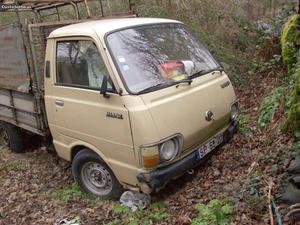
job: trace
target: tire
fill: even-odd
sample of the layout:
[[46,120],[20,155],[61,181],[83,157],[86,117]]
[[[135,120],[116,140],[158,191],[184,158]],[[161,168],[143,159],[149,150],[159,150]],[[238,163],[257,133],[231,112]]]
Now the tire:
[[17,153],[22,153],[24,149],[22,134],[19,128],[11,124],[7,123],[0,123],[0,145],[5,146],[10,148],[12,152]]
[[115,199],[119,198],[123,191],[123,189],[121,185],[116,178],[112,171],[107,165],[97,154],[92,151],[87,149],[84,149],[77,153],[73,160],[72,165],[72,173],[75,180],[83,191],[88,192],[97,197],[104,199]]

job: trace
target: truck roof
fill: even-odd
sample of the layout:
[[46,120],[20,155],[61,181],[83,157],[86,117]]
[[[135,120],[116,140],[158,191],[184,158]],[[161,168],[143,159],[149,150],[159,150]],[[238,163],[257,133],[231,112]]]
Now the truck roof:
[[118,19],[105,19],[79,23],[65,26],[57,29],[50,33],[48,38],[52,38],[70,36],[79,36],[86,35],[88,36],[95,33],[95,32],[101,37],[110,32],[116,30],[128,27],[151,24],[162,23],[182,23],[179,21],[169,19],[149,18],[120,18]]

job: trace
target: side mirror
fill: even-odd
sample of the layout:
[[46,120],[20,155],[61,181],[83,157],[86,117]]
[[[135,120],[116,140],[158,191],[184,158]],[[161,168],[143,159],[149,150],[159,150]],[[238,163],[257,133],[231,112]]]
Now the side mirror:
[[104,98],[108,98],[111,96],[107,94],[107,90],[108,80],[107,76],[104,76],[103,79],[100,91],[100,94],[102,94]]

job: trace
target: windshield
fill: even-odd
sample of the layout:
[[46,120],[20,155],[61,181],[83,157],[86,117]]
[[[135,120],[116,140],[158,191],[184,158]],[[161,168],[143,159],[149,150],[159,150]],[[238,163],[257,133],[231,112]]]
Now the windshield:
[[141,26],[115,32],[107,36],[108,44],[114,57],[124,82],[130,92],[135,94],[155,88],[165,87],[194,77],[213,70],[220,67],[206,48],[186,29],[184,25],[175,23],[173,24],[160,24]]

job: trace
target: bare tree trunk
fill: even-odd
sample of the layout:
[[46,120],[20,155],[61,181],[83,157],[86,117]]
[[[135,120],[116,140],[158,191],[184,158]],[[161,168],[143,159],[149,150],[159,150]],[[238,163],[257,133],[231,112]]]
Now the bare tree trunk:
[[168,0],[168,8],[172,13],[172,4],[171,0]]
[[300,0],[299,0],[298,7],[298,14],[300,14]]
[[111,1],[107,0],[107,5],[109,13],[109,15],[112,15],[111,6],[110,7],[110,2]]
[[275,16],[275,12],[276,14],[275,10],[276,12],[275,0],[271,0],[271,15],[273,19]]

